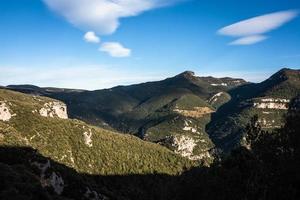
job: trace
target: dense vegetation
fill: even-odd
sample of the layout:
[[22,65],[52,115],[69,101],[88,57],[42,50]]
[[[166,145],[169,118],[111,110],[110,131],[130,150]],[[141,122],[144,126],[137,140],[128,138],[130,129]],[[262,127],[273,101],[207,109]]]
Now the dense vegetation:
[[216,146],[226,152],[230,152],[234,148],[240,145],[243,139],[243,133],[245,133],[245,128],[247,124],[254,115],[258,116],[259,120],[264,120],[271,125],[263,127],[270,131],[283,125],[284,125],[284,116],[288,110],[282,109],[273,109],[269,108],[263,109],[257,109],[252,105],[256,102],[261,102],[262,99],[274,99],[291,100],[300,94],[300,70],[282,69],[263,82],[259,83],[252,83],[240,86],[232,89],[228,92],[232,99],[227,103],[221,106],[216,113],[213,114],[212,119],[206,127],[206,129],[210,137]]
[[[6,90],[0,90],[0,99],[6,102],[10,105],[9,109],[13,115],[9,121],[5,122],[0,120],[0,146],[26,147],[30,147],[38,150],[42,156],[49,157],[55,161],[66,165],[73,168],[79,172],[94,174],[105,175],[111,174],[115,175],[120,174],[142,174],[153,173],[176,174],[181,173],[183,169],[190,167],[192,163],[185,159],[178,156],[162,146],[149,142],[145,142],[134,136],[121,134],[96,127],[90,126],[83,122],[77,120],[43,117],[37,112],[32,112],[41,109],[45,102],[53,101],[52,99],[32,96]],[[86,144],[85,138],[85,134],[91,134],[90,141],[91,145]]]
[[[233,80],[228,78],[216,79],[211,77],[199,78],[188,72],[163,81],[97,91],[83,91],[49,88],[45,89],[31,86],[13,87],[26,92],[55,97],[64,101],[71,107],[71,115],[78,114],[77,118],[94,119],[98,122],[117,122],[116,128],[126,129],[125,132],[135,132],[141,138],[162,144],[166,136],[183,135],[198,139],[201,144],[194,148],[194,152],[200,154],[216,145],[212,152],[216,159],[210,167],[205,167],[182,157],[157,144],[146,142],[134,136],[121,134],[114,131],[90,125],[77,119],[61,119],[57,117],[42,117],[38,111],[47,103],[56,100],[45,97],[28,95],[0,88],[0,103],[5,103],[12,115],[8,121],[0,121],[0,181],[0,199],[170,199],[174,200],[189,199],[299,199],[299,192],[297,187],[300,183],[299,170],[300,129],[298,124],[300,120],[300,74],[298,70],[283,69],[262,83],[256,84],[246,84],[238,87],[229,84]],[[253,103],[264,98],[278,98],[291,101],[289,110],[254,109]],[[200,107],[215,111],[211,120],[209,113],[199,118],[189,116],[189,112]],[[272,121],[282,128],[266,128],[261,118]],[[211,99],[217,92],[224,94],[219,96],[220,103],[212,104]],[[228,151],[224,158],[220,155],[219,150]],[[186,132],[190,127],[197,128],[196,132]],[[228,88],[221,84],[228,81]],[[169,144],[169,148],[173,150],[174,146]],[[102,127],[109,127],[105,123]],[[211,84],[220,84],[212,87]],[[202,139],[207,142],[202,144]]]
[[[189,136],[194,133],[187,131],[182,131],[186,120],[191,120],[194,128],[196,127],[201,134],[194,140],[202,140],[206,141],[204,145],[197,145],[197,149],[201,149],[200,152],[204,152],[215,146],[219,149],[228,153],[242,142],[242,133],[245,132],[245,127],[253,115],[258,115],[260,120],[266,120],[266,123],[270,124],[268,128],[271,130],[284,124],[283,116],[286,112],[286,110],[253,109],[253,102],[258,101],[263,98],[277,98],[289,100],[300,94],[300,70],[285,69],[279,71],[266,80],[261,83],[247,83],[243,80],[239,79],[225,78],[201,77],[194,76],[192,72],[185,72],[176,76],[165,80],[128,86],[120,86],[109,89],[92,91],[72,90],[52,88],[41,88],[34,86],[9,86],[8,88],[23,92],[37,94],[54,98],[64,101],[68,106],[70,117],[82,120],[89,123],[100,127],[117,129],[119,131],[136,135],[145,140],[156,142],[174,135],[184,135]],[[174,112],[175,108],[188,110],[198,107],[208,107],[215,111],[212,115],[208,113],[202,117],[197,119],[193,119]]]
[[[219,107],[230,99],[230,95],[225,92],[239,85],[245,84],[245,80],[228,78],[198,77],[194,76],[193,72],[187,71],[176,76],[160,81],[139,84],[127,86],[120,86],[109,89],[92,91],[84,91],[48,88],[41,88],[34,86],[25,85],[17,86],[7,86],[11,89],[27,93],[42,95],[61,100],[67,104],[70,117],[82,120],[90,124],[107,129],[114,129],[121,132],[135,135],[146,141],[157,142],[164,140],[163,144],[168,147],[175,146],[166,141],[171,137],[177,137],[184,136],[195,142],[196,146],[192,152],[193,156],[200,156],[207,153],[214,146],[208,136],[205,129],[206,124],[210,121],[210,113],[215,111]],[[197,117],[183,115],[175,110],[186,112],[197,112],[197,108],[210,111]],[[218,92],[220,95],[215,96]],[[209,100],[214,96],[213,100]]]
[[[92,199],[96,198],[101,199],[212,199],[299,199],[299,193],[298,186],[300,182],[299,170],[300,166],[300,132],[298,124],[300,120],[300,104],[299,99],[292,103],[288,113],[285,126],[272,132],[265,132],[257,122],[257,117],[252,118],[247,127],[246,146],[235,149],[229,156],[222,161],[214,163],[210,168],[197,167],[182,174],[173,176],[161,174],[141,174],[103,175],[80,173],[71,168],[54,161],[50,158],[46,158],[31,148],[1,146],[0,151],[0,174],[1,180],[0,199]],[[54,171],[62,176],[66,185],[62,195],[57,195],[50,186],[43,187],[39,179],[38,169],[30,163],[34,161],[44,162],[51,159],[51,168],[49,174]],[[97,192],[92,194],[87,193],[88,189]]]
[[[286,119],[286,123],[284,127],[271,132],[263,131],[257,121],[257,117],[253,118],[247,127],[247,148],[241,147],[232,151],[231,155],[222,162],[216,164],[209,169],[205,170],[195,170],[189,174],[188,180],[193,180],[188,184],[192,187],[187,187],[190,194],[196,195],[198,199],[299,199],[299,190],[298,186],[300,182],[299,170],[300,166],[300,134],[299,123],[300,119],[299,100],[297,100],[292,105]],[[193,199],[192,195],[189,199]]]

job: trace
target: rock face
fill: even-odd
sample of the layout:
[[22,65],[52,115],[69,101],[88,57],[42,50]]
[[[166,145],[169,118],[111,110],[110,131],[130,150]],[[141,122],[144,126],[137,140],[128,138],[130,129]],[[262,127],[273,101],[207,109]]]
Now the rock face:
[[241,79],[231,78],[227,77],[223,78],[215,78],[210,76],[208,77],[199,77],[206,82],[208,82],[210,86],[215,87],[226,87],[230,88],[245,84],[246,82],[245,80]]
[[67,108],[65,104],[61,102],[53,101],[54,102],[49,102],[44,104],[43,108],[40,109],[39,112],[41,116],[46,117],[56,117],[64,119],[67,119],[68,117],[67,112]]
[[255,108],[264,109],[273,109],[286,110],[288,109],[288,105],[289,101],[288,99],[281,99],[268,98],[264,99],[260,99],[260,102],[255,102],[254,105]]
[[59,195],[63,192],[64,188],[64,181],[60,175],[59,173],[52,171],[50,162],[48,159],[46,163],[41,163],[36,161],[31,163],[32,165],[37,167],[40,171],[40,180],[42,187],[52,187],[55,193]]
[[219,84],[210,84],[213,86],[228,86],[227,83],[221,83]]
[[214,95],[209,99],[209,103],[213,103],[217,101],[219,99],[217,98],[224,94],[224,92],[220,92]]
[[83,133],[84,137],[84,141],[85,143],[88,147],[92,147],[93,146],[92,143],[92,132],[90,128],[89,131],[87,131]]
[[7,102],[1,101],[0,102],[0,120],[5,121],[9,121],[11,119],[12,115],[10,112],[10,108],[9,107],[6,103]]
[[183,157],[187,157],[191,159],[192,159],[193,151],[196,145],[197,145],[195,140],[191,137],[186,136],[184,135],[180,135],[182,136],[177,136],[173,137],[173,141],[172,146],[173,146],[177,149],[175,149],[175,153],[177,153],[183,156]]
[[201,160],[206,158],[211,158],[211,157],[208,151],[204,151],[203,153],[199,153],[195,154],[194,151],[199,142],[206,142],[186,135],[178,135],[176,136],[172,136],[171,139],[170,137],[173,148],[175,148],[174,152],[178,154],[191,160]]

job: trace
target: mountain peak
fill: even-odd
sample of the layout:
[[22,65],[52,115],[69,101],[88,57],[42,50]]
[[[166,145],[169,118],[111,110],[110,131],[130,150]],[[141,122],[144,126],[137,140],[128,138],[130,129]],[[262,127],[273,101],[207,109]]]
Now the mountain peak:
[[299,76],[300,74],[300,70],[293,69],[287,68],[283,68],[271,76],[268,80],[272,80],[283,81],[288,79],[294,76]]
[[195,77],[195,73],[192,71],[185,71],[177,75],[177,77],[181,77],[188,78],[188,79],[194,77]]
[[283,68],[277,72],[271,76],[271,77],[259,84],[260,91],[265,95],[279,96],[287,98],[291,98],[295,96],[295,95],[299,93],[300,85],[300,70],[295,69]]
[[276,73],[275,74],[285,75],[283,74],[287,75],[293,73],[297,73],[300,71],[298,70],[291,69],[286,67],[285,67],[281,69]]

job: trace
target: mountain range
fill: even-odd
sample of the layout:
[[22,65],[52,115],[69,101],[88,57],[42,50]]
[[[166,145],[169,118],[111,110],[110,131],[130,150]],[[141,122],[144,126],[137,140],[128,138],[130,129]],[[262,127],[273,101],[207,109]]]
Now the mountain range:
[[[225,199],[231,197],[233,191],[237,199],[256,199],[264,195],[274,198],[279,195],[293,197],[297,196],[293,180],[281,174],[297,174],[297,164],[293,161],[297,159],[298,145],[297,126],[300,97],[300,70],[282,69],[261,83],[251,83],[241,79],[229,78],[197,77],[193,72],[187,71],[165,80],[93,91],[55,88],[43,88],[31,85],[11,85],[0,88],[0,176],[1,180],[0,199],[143,199],[195,199],[195,195],[207,199],[218,199],[215,193],[215,187]],[[264,180],[273,180],[273,186],[266,184]],[[290,190],[283,189],[282,180]],[[261,187],[252,187],[250,182]]]
[[38,96],[44,96],[60,100],[66,104],[69,117],[73,119],[78,119],[92,125],[113,131],[134,135],[144,140],[163,145],[176,153],[193,160],[201,160],[207,163],[212,162],[215,152],[229,152],[240,145],[244,144],[244,134],[246,125],[254,115],[258,115],[258,120],[262,127],[268,131],[283,125],[283,118],[288,108],[289,102],[300,94],[300,71],[284,68],[279,71],[266,80],[260,83],[251,83],[242,79],[232,78],[197,77],[193,72],[187,71],[175,76],[161,81],[151,82],[127,86],[118,86],[113,88],[93,91],[53,88],[42,88],[30,85],[10,85],[4,88]]

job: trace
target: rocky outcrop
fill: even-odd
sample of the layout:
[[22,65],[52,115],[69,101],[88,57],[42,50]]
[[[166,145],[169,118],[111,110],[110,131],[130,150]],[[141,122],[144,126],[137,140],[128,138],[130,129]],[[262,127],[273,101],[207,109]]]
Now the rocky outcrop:
[[228,84],[226,83],[221,83],[217,84],[213,83],[210,85],[215,86],[228,86]]
[[39,110],[39,114],[44,117],[56,117],[64,119],[67,119],[68,117],[67,112],[67,108],[65,104],[61,102],[54,101],[52,102],[45,103],[43,107]]
[[197,129],[193,127],[187,126],[186,126],[182,128],[184,129],[182,130],[187,131],[191,131],[192,133],[196,133],[197,131]]
[[64,181],[60,175],[60,174],[56,172],[51,169],[51,165],[49,160],[47,160],[46,163],[37,162],[37,161],[31,163],[32,165],[37,167],[40,171],[40,180],[42,187],[51,187],[54,191],[55,193],[59,195],[62,194],[62,193],[64,189]]
[[202,160],[204,159],[211,158],[211,156],[208,150],[203,152],[199,154],[194,154],[194,150],[196,146],[197,146],[199,142],[205,142],[205,141],[198,139],[185,135],[178,135],[174,136],[171,136],[169,139],[171,140],[171,144],[174,149],[174,151],[175,153],[187,158],[191,160]]
[[61,194],[63,192],[64,188],[64,181],[60,175],[54,172],[53,171],[49,179],[50,183],[54,190],[57,194]]
[[208,82],[211,86],[216,87],[225,87],[230,88],[245,84],[246,82],[245,80],[241,79],[230,78],[228,77],[222,78],[206,77],[202,77],[200,78],[206,82]]
[[92,147],[93,146],[92,141],[92,132],[90,128],[89,130],[83,133],[84,137],[84,141],[85,143],[88,147]]
[[175,147],[175,153],[179,154],[184,157],[192,158],[193,154],[193,151],[196,145],[197,145],[195,140],[191,137],[185,135],[182,135],[178,136],[174,136],[173,139],[172,146]]
[[288,99],[270,98],[266,98],[264,99],[260,99],[259,102],[254,102],[253,106],[256,108],[261,109],[272,109],[287,110],[290,102]]
[[8,121],[10,120],[12,116],[13,116],[15,115],[11,114],[11,111],[9,105],[4,101],[0,101],[0,120],[3,121]]
[[209,103],[213,103],[217,101],[219,99],[217,98],[221,96],[225,93],[224,92],[220,92],[214,95],[209,99]]
[[286,110],[288,109],[290,100],[289,99],[275,98],[258,98],[256,99],[250,99],[239,103],[239,107],[251,107],[259,109],[267,109],[282,110]]
[[192,121],[188,119],[187,118],[184,122],[184,127],[182,129],[183,131],[187,131],[190,132],[200,134],[200,133],[195,125],[193,125]]

